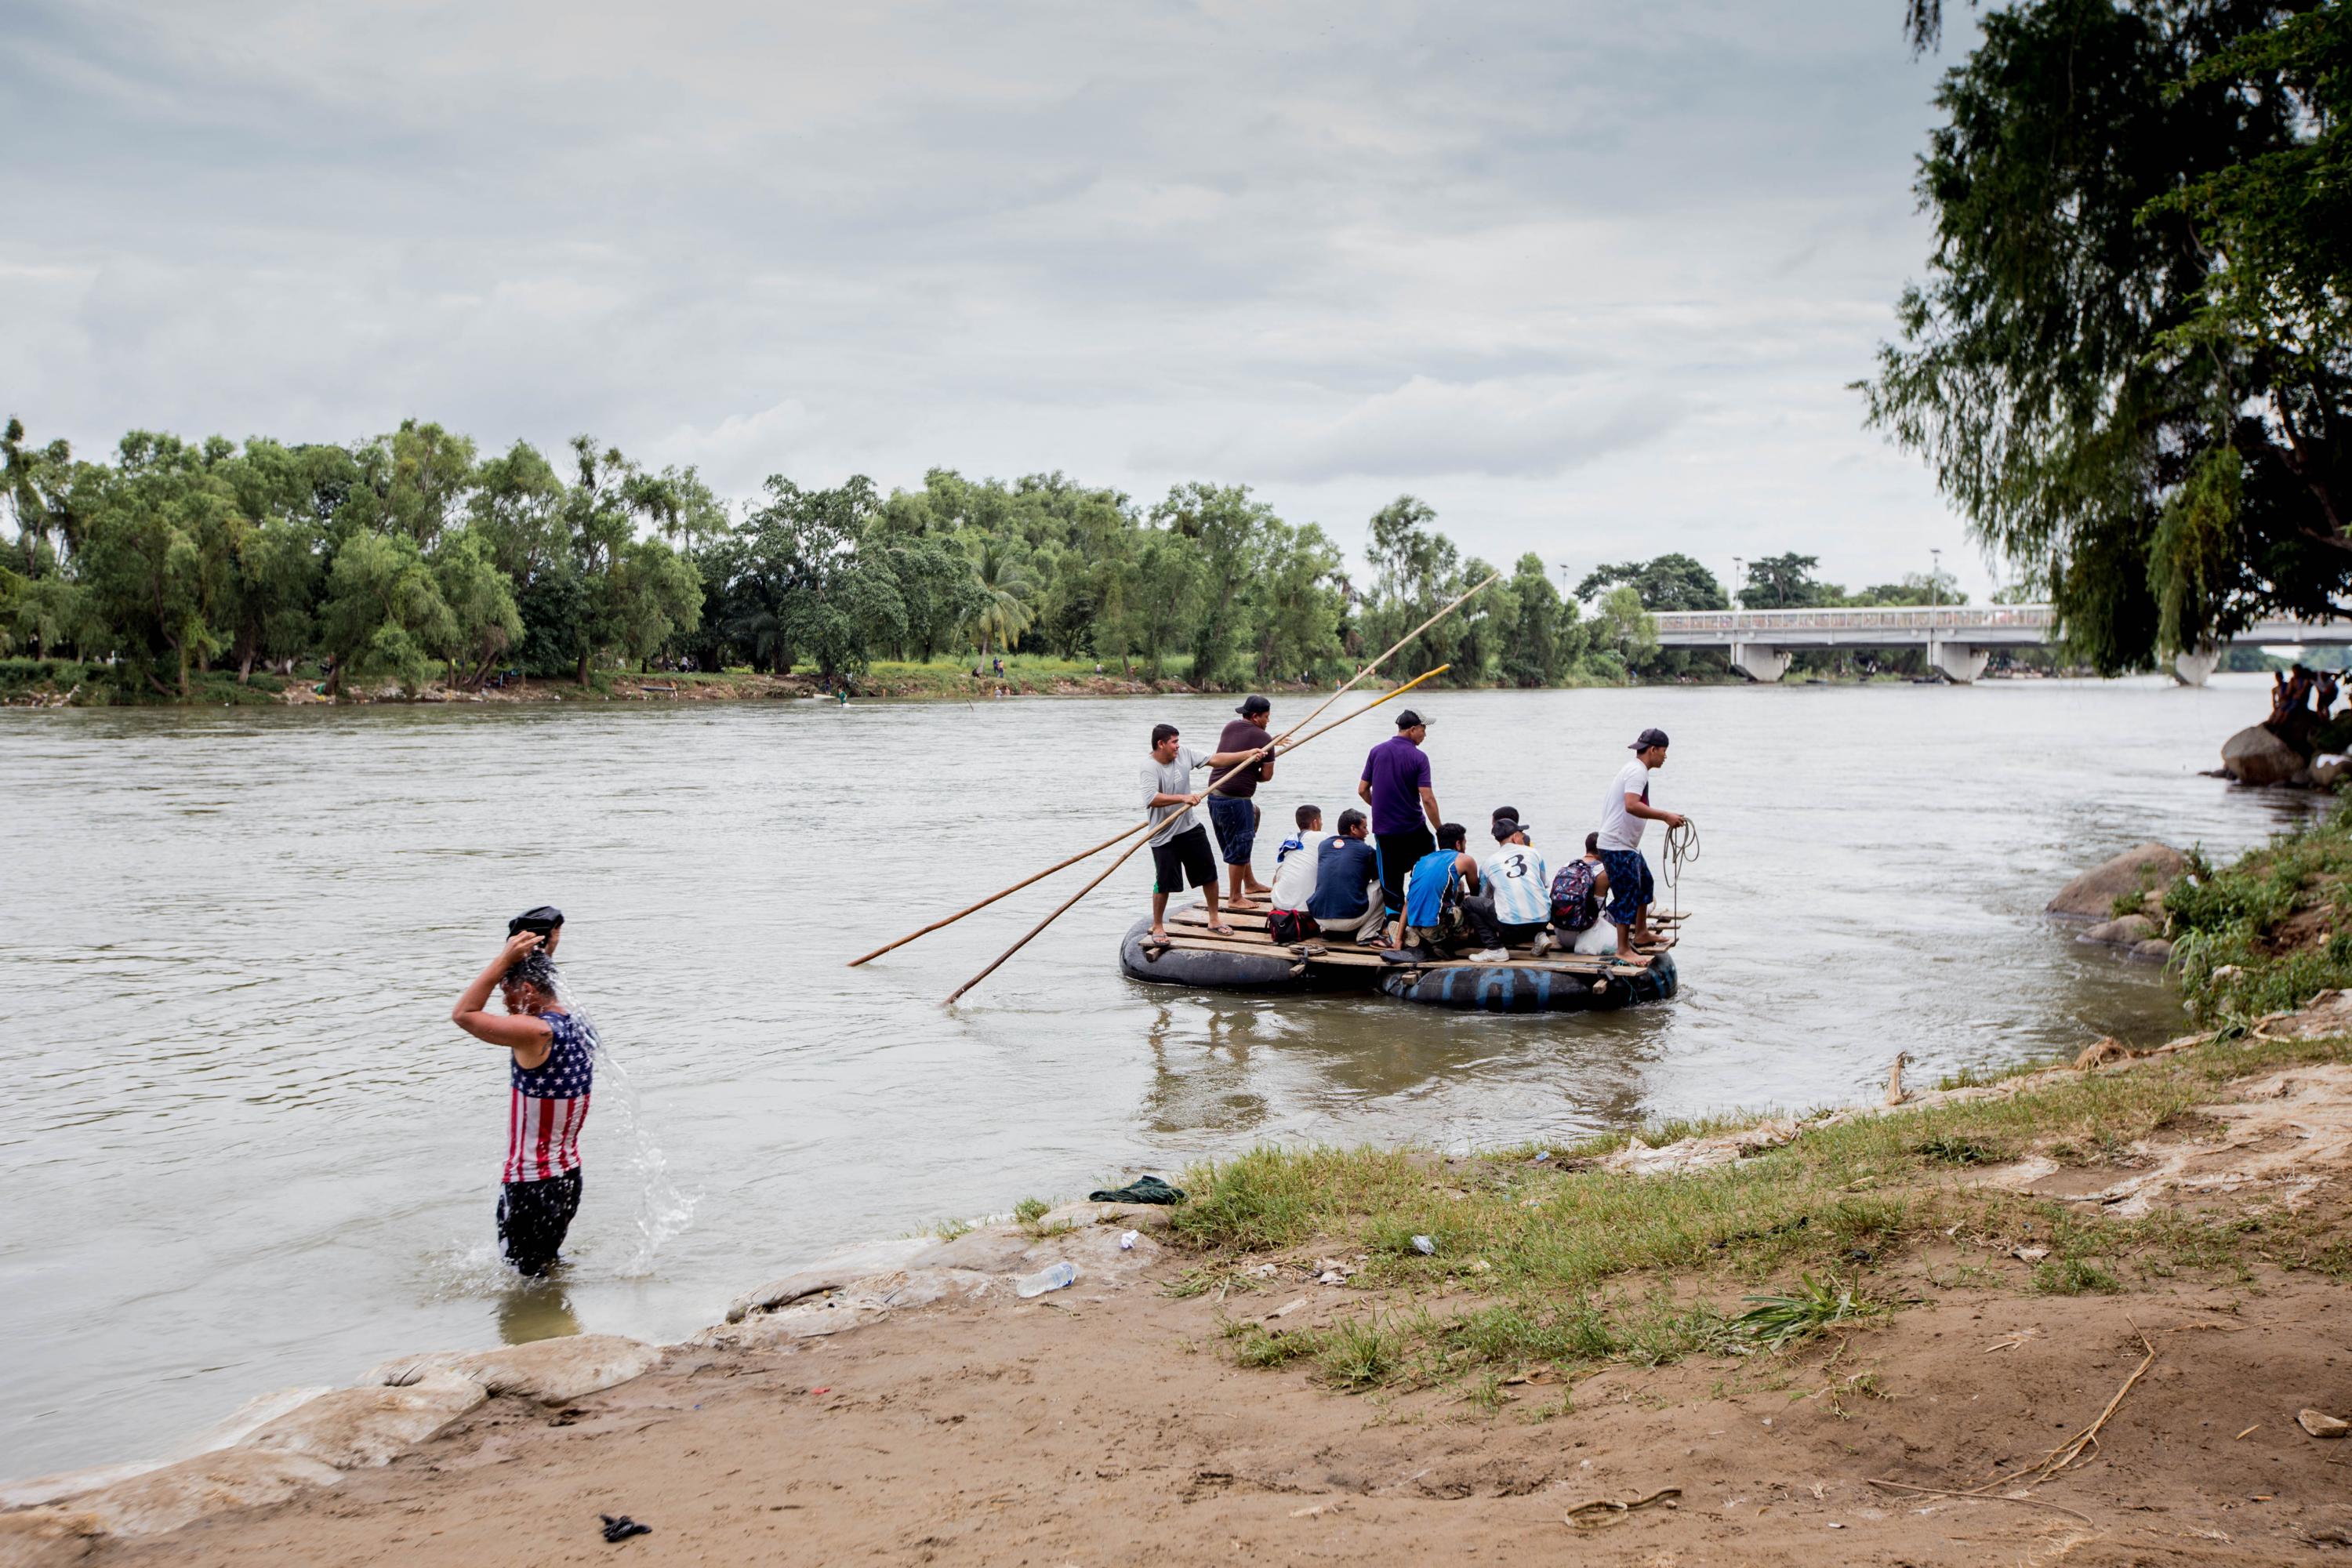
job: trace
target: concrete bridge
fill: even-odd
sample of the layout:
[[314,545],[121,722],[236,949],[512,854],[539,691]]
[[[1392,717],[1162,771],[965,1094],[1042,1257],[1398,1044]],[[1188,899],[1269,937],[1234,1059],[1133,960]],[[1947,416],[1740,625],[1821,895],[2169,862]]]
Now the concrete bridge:
[[[1662,647],[1725,649],[1731,668],[1753,680],[1778,681],[1797,651],[1847,648],[1924,648],[1929,668],[1955,683],[1970,683],[1981,675],[1993,648],[2051,645],[2057,639],[2055,610],[2046,605],[2011,605],[1657,612],[1653,616]],[[2278,619],[2257,623],[2228,640],[2240,645],[2336,646],[2352,644],[2352,621],[2309,622]],[[2178,655],[2174,673],[2185,684],[2202,685],[2220,659],[2220,647]]]

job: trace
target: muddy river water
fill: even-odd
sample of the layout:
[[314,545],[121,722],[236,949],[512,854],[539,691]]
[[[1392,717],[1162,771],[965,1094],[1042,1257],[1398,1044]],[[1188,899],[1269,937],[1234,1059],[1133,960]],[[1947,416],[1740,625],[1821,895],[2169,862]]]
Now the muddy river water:
[[[1484,1017],[1352,997],[1276,1004],[1140,985],[1118,973],[1113,947],[1149,890],[1143,856],[951,1011],[938,1001],[1076,884],[1064,876],[860,971],[844,960],[1128,822],[1149,724],[1163,717],[1211,740],[1232,699],[1037,700],[977,703],[0,714],[0,1476],[148,1455],[266,1389],[347,1380],[383,1355],[591,1328],[669,1339],[715,1319],[736,1291],[841,1243],[894,1235],[1277,1140],[1490,1144],[1730,1106],[1804,1108],[1863,1093],[1905,1049],[1925,1075],[2173,1028],[2179,1011],[2159,975],[2052,933],[2037,911],[2071,872],[2149,836],[2233,853],[2309,807],[2203,777],[2225,735],[2261,710],[2260,677],[2189,691],[2148,682],[1438,694],[1424,703],[1439,800],[1475,829],[1499,802],[1518,805],[1547,850],[1580,843],[1633,732],[1656,723],[1675,739],[1655,797],[1701,825],[1677,1002],[1616,1016]],[[492,1259],[490,1219],[508,1111],[502,1059],[447,1024],[448,1005],[520,909],[544,901],[567,911],[564,968],[628,1077],[604,1076],[583,1142],[587,1194],[561,1288],[516,1287]],[[1296,803],[1347,804],[1379,714],[1302,750],[1266,788],[1263,869]]]

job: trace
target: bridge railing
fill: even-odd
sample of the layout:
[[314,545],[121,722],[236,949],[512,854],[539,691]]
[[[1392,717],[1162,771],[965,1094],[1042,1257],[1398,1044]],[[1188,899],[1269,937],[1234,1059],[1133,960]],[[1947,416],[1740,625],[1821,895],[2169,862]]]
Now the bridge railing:
[[1832,631],[1877,630],[1917,632],[2001,628],[2050,630],[2057,624],[2053,607],[2045,605],[1925,606],[1655,612],[1653,617],[1659,633]]

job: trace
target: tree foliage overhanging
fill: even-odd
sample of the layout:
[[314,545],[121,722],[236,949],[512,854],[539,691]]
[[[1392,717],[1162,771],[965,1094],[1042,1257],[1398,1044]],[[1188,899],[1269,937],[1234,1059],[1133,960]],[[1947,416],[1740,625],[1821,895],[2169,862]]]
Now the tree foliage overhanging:
[[2352,414],[2352,193],[2344,124],[2352,106],[2352,5],[2213,0],[2039,0],[1986,15],[1981,47],[1944,78],[1936,100],[1949,122],[1933,133],[1916,189],[1937,226],[1929,279],[1903,295],[1900,343],[1886,346],[1867,393],[1871,420],[1926,458],[1978,535],[2048,588],[2076,652],[2105,672],[2144,667],[2163,654],[2205,646],[2265,616],[2344,613],[2352,585],[2352,534],[2347,531],[2347,416]]
[[[777,475],[736,515],[691,468],[652,471],[584,436],[556,463],[526,443],[484,458],[470,440],[425,422],[351,447],[128,434],[109,463],[79,462],[62,442],[36,447],[12,418],[0,454],[0,506],[14,521],[14,542],[0,556],[0,651],[110,662],[145,691],[187,696],[193,672],[319,666],[325,689],[478,685],[513,671],[589,682],[596,669],[626,664],[853,677],[876,662],[1024,651],[1101,661],[1152,677],[1181,660],[1194,685],[1327,678],[1385,647],[1492,569],[1457,551],[1424,502],[1403,496],[1370,521],[1373,584],[1360,590],[1320,527],[1287,522],[1245,488],[1184,483],[1151,508],[1054,474],[1000,483],[934,468],[919,489],[885,495],[866,477],[815,490]],[[1450,662],[1450,683],[1539,686],[1622,678],[1656,646],[1638,602],[1584,621],[1532,555],[1404,656],[1417,669]]]

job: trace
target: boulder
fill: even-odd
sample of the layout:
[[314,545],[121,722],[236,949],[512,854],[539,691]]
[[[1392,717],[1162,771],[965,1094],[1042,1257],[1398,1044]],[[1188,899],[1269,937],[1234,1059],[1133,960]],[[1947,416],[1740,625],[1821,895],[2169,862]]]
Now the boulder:
[[445,1372],[434,1372],[405,1386],[353,1388],[328,1393],[260,1426],[239,1447],[298,1456],[341,1469],[383,1465],[482,1403],[488,1395],[480,1382]]
[[2129,954],[2134,960],[2160,963],[2169,963],[2173,950],[2171,942],[2161,938],[2152,938],[2134,944]]
[[2223,747],[2221,756],[2224,768],[2239,782],[2257,785],[2283,783],[2295,779],[2305,771],[2305,759],[2263,724],[2245,728],[2230,738]]
[[2352,773],[2352,757],[2338,753],[2322,753],[2314,757],[2309,764],[2309,773],[2313,784],[2323,788],[2334,788],[2337,783]]
[[2166,886],[2188,868],[2184,856],[2160,842],[2149,841],[2136,847],[2073,879],[2045,908],[2047,914],[2104,922],[2111,920],[2117,897],[2140,895],[2144,888]]
[[2146,915],[2135,914],[2093,925],[2077,938],[2079,942],[2133,946],[2158,935],[2160,929],[2157,923]]
[[74,1508],[93,1514],[108,1532],[130,1536],[164,1533],[221,1511],[281,1501],[308,1487],[333,1484],[341,1479],[336,1468],[317,1458],[289,1452],[238,1447],[217,1451],[167,1466],[77,1500]]
[[513,1395],[558,1405],[636,1378],[656,1367],[664,1353],[659,1347],[620,1335],[582,1334],[552,1338],[476,1352],[451,1352],[398,1359],[372,1369],[362,1381],[372,1385],[399,1388],[416,1386],[434,1374],[453,1375],[470,1380],[492,1395]]

